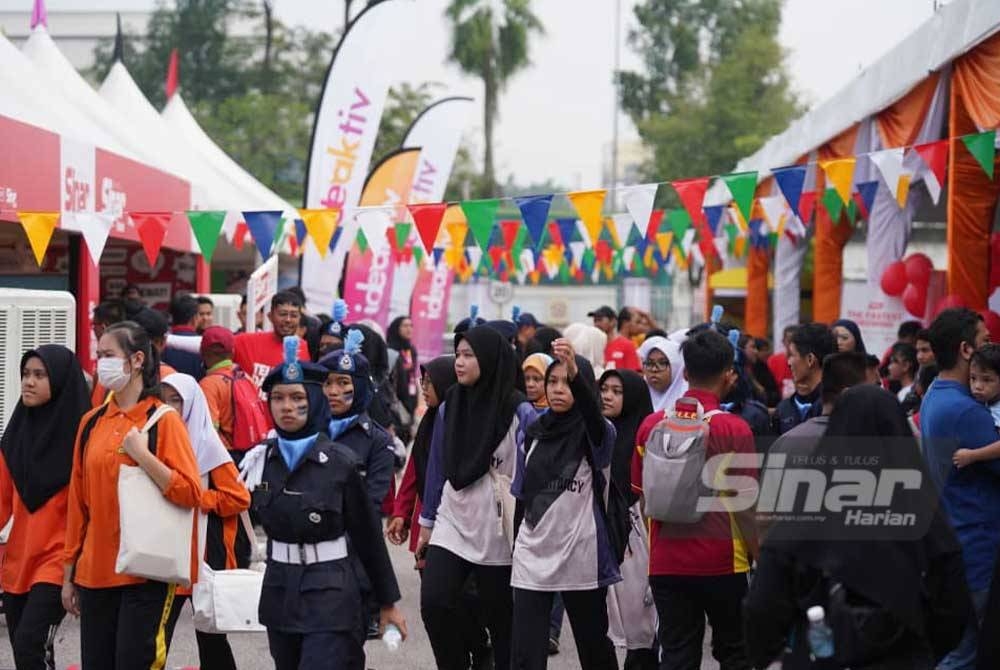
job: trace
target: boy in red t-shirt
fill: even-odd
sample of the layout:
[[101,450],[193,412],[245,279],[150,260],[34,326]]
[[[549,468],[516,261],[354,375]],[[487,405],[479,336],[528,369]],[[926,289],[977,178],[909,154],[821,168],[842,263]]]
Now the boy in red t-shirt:
[[[233,362],[249,375],[256,387],[260,388],[271,369],[283,363],[283,337],[297,334],[304,304],[297,294],[289,291],[279,291],[272,299],[268,315],[273,327],[273,332],[243,333],[236,335],[233,354]],[[308,348],[304,340],[299,343],[298,359],[302,361],[310,360]]]
[[[652,519],[650,529],[649,581],[659,618],[659,638],[663,654],[661,668],[700,668],[706,616],[712,628],[712,653],[723,669],[750,669],[743,642],[742,601],[747,592],[749,567],[756,552],[757,536],[752,512],[710,511],[695,524],[669,524]],[[727,339],[713,330],[705,330],[688,338],[682,349],[689,388],[684,397],[696,399],[706,413],[720,408],[719,398],[726,396],[734,382],[734,349]],[[750,426],[739,416],[722,412],[710,417],[706,462],[714,456],[726,453],[756,454]],[[631,478],[633,489],[641,496],[644,446],[656,424],[663,420],[672,407],[648,417],[639,428]],[[727,474],[756,475],[756,471],[731,470]]]
[[797,328],[796,324],[784,327],[782,342],[784,350],[775,352],[767,358],[767,366],[778,386],[782,399],[790,397],[795,391],[795,386],[788,363],[788,352],[791,341]]
[[[609,340],[604,351],[605,367],[609,369],[625,369],[641,372],[641,365],[635,344],[630,339],[633,328],[632,314],[626,306],[617,315],[611,307],[603,306],[587,314],[593,319],[594,326],[603,331]],[[616,336],[616,326],[619,332]]]

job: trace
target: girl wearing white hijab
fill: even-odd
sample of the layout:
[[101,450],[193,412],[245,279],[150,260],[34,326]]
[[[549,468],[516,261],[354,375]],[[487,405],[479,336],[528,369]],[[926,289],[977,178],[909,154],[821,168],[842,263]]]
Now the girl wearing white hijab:
[[[239,527],[239,514],[250,507],[250,493],[239,479],[239,473],[213,424],[206,398],[196,380],[187,374],[176,373],[162,379],[164,401],[176,409],[185,422],[202,479],[201,516],[199,520],[199,547],[203,547],[203,560],[213,571],[249,567],[249,542],[257,539],[246,537]],[[196,632],[201,667],[224,670],[236,670],[236,663],[226,635]],[[171,637],[182,606],[191,591],[178,589],[170,615],[167,631]]]
[[[648,386],[653,407],[655,412],[672,408],[678,398],[682,397],[689,387],[684,375],[684,363],[680,344],[673,340],[658,336],[647,339],[640,347],[638,353],[643,365],[643,374]],[[657,352],[661,355],[650,358],[653,352]]]

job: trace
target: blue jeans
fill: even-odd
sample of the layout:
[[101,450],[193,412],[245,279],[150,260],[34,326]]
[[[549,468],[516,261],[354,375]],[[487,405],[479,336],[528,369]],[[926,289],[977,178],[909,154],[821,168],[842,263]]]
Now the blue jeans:
[[973,591],[971,595],[976,617],[969,624],[958,646],[943,659],[937,666],[937,670],[973,670],[976,666],[976,659],[979,629],[985,612],[989,594],[989,588],[981,591]]

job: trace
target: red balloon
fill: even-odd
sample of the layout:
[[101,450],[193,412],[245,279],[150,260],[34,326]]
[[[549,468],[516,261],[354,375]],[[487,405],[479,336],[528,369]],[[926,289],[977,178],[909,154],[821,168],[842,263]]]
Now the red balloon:
[[990,335],[990,342],[995,343],[1000,343],[1000,314],[986,309],[978,311],[983,318]]
[[906,264],[902,261],[896,261],[886,267],[881,278],[880,284],[883,292],[887,295],[897,297],[903,294],[908,282]]
[[934,319],[943,311],[947,309],[966,307],[968,306],[966,301],[962,297],[955,294],[948,294],[939,300],[935,306],[933,312]]
[[926,289],[913,284],[908,284],[903,292],[902,299],[904,306],[911,315],[922,318],[926,310],[926,306],[927,298]]
[[915,253],[907,257],[904,261],[907,276],[909,283],[916,284],[917,286],[927,288],[933,271],[933,263],[929,257],[922,253]]

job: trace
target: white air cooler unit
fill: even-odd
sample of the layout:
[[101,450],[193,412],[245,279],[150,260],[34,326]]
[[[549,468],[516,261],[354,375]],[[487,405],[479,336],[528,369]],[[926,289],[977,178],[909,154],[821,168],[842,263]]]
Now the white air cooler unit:
[[71,293],[60,291],[12,289],[0,288],[0,370],[3,376],[0,386],[0,434],[3,430],[20,397],[20,361],[24,352],[46,344],[61,344],[75,351],[76,326],[76,300]]

